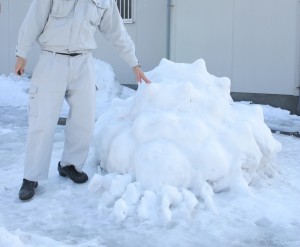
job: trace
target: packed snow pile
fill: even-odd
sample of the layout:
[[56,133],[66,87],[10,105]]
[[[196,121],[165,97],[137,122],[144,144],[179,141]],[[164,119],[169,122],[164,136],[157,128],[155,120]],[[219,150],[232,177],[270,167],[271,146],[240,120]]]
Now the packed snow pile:
[[110,64],[107,63],[98,59],[94,59],[95,68],[97,77],[96,78],[96,83],[97,91],[101,92],[101,98],[104,97],[108,99],[111,99],[118,96],[119,95],[121,90],[121,86],[120,85],[116,79],[113,69]]
[[95,175],[90,184],[90,190],[102,192],[99,210],[111,210],[115,218],[120,221],[131,215],[137,214],[141,218],[146,220],[161,219],[168,223],[179,214],[189,217],[199,202],[203,203],[208,208],[214,208],[213,197],[214,193],[230,189],[242,193],[250,191],[248,185],[256,178],[269,172],[272,158],[281,149],[281,145],[272,137],[271,132],[264,122],[262,110],[259,106],[255,107],[241,104],[234,104],[230,96],[230,80],[226,78],[218,78],[208,73],[203,60],[198,60],[192,64],[179,64],[163,59],[157,68],[147,73],[152,84],[140,84],[136,94],[124,100],[118,98],[114,99],[109,110],[104,113],[97,121],[95,137],[96,157],[105,173]]
[[0,106],[13,106],[15,107],[26,106],[26,105],[28,101],[28,89],[30,80],[26,75],[24,76],[18,76],[14,74],[10,74],[9,76],[4,75],[0,75],[0,90],[2,93],[0,99]]
[[19,236],[16,235],[16,236],[7,231],[5,228],[1,227],[0,228],[0,246],[8,246],[19,247],[23,247],[25,246],[21,241],[19,237]]
[[110,106],[112,99],[117,98],[115,97],[122,98],[126,98],[130,96],[134,93],[134,90],[127,88],[129,87],[121,86],[119,81],[117,80],[112,67],[110,64],[98,59],[94,59],[95,68],[96,76],[96,89],[97,87],[96,96],[96,117],[100,116]]
[[[287,110],[279,108],[277,108],[267,105],[261,105],[264,115],[264,120],[267,125],[270,129],[278,131],[300,133],[300,116],[291,114],[291,112]],[[242,101],[244,102],[239,102],[240,104],[244,104],[253,105],[253,103],[248,101]]]

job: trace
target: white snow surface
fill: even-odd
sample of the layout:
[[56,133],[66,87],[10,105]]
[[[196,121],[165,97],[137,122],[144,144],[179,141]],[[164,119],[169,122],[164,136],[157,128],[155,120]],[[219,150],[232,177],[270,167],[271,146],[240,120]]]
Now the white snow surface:
[[[264,113],[264,120],[270,129],[289,133],[300,133],[300,117],[296,115],[291,115],[290,111],[278,108],[275,108],[268,105],[261,105],[262,108]],[[238,102],[241,104],[251,104],[251,106],[256,106],[250,102]]]
[[[275,128],[286,125],[285,131],[297,130],[300,117],[291,115],[287,111],[266,106],[260,106],[232,102],[229,93],[229,80],[208,75],[202,60],[189,64],[174,64],[165,60],[155,69],[147,74],[153,83],[149,85],[141,84],[136,93],[119,85],[109,64],[95,59],[98,80],[97,111],[98,119],[94,142],[84,169],[91,179],[89,183],[79,185],[59,176],[56,169],[63,147],[63,126],[57,126],[48,181],[40,181],[34,199],[25,203],[19,201],[18,192],[22,181],[24,150],[27,127],[27,117],[26,108],[29,79],[12,75],[0,77],[0,124],[0,197],[0,246],[26,247],[55,246],[61,247],[70,246],[86,247],[107,246],[244,246],[274,246],[293,247],[300,246],[300,165],[300,139],[271,133],[263,122],[263,113],[267,124]],[[65,106],[61,116],[68,114]],[[97,165],[100,160],[102,168]]]
[[[156,220],[170,223],[173,215],[179,214],[184,215],[193,213],[197,203],[190,204],[190,200],[197,202],[197,198],[203,200],[207,208],[214,209],[213,197],[214,193],[227,190],[231,190],[243,193],[250,193],[248,185],[258,176],[270,175],[272,169],[272,158],[281,150],[281,145],[272,135],[270,130],[264,122],[263,113],[260,106],[250,106],[242,104],[234,104],[230,96],[230,82],[228,78],[217,78],[207,72],[204,60],[198,60],[191,64],[184,64],[176,63],[163,59],[157,68],[147,73],[152,84],[140,84],[136,94],[126,99],[114,99],[110,108],[97,120],[95,135],[96,158],[103,169],[109,173],[120,173],[112,181],[109,187],[104,186],[105,192],[104,196],[109,193],[110,201],[104,205],[109,208],[114,200],[116,200],[113,211],[118,220],[124,220],[127,216],[130,207],[134,207],[137,214],[147,220]],[[139,183],[140,201],[132,203],[121,196],[127,193],[126,189],[128,185]],[[154,215],[146,210],[152,211],[153,207],[158,209]],[[148,191],[152,193],[149,198],[144,194]],[[98,183],[102,183],[101,178],[97,177]],[[92,185],[102,188],[93,181]],[[151,206],[145,206],[150,199]],[[117,188],[117,193],[113,186]]]

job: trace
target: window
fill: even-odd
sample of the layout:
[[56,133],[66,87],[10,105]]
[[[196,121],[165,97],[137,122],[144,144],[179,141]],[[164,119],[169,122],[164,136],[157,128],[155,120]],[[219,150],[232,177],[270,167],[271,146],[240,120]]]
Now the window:
[[120,13],[124,23],[134,23],[134,0],[116,0],[117,5],[119,9]]

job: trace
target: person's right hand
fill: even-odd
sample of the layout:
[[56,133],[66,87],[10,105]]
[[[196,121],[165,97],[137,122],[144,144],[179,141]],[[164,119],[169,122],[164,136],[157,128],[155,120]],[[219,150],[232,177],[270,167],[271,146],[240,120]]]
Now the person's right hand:
[[144,73],[141,69],[139,65],[138,65],[134,67],[133,68],[133,72],[135,73],[137,82],[140,83],[143,81],[145,81],[147,83],[151,83],[151,81],[146,77]]
[[17,56],[16,60],[15,69],[15,73],[18,75],[22,75],[24,73],[24,69],[26,65],[26,59]]

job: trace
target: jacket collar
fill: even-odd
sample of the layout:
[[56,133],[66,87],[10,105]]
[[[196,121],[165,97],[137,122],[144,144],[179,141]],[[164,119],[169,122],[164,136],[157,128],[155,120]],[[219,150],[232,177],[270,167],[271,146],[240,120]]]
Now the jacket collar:
[[110,4],[110,0],[92,0],[98,7],[103,8],[109,8]]

